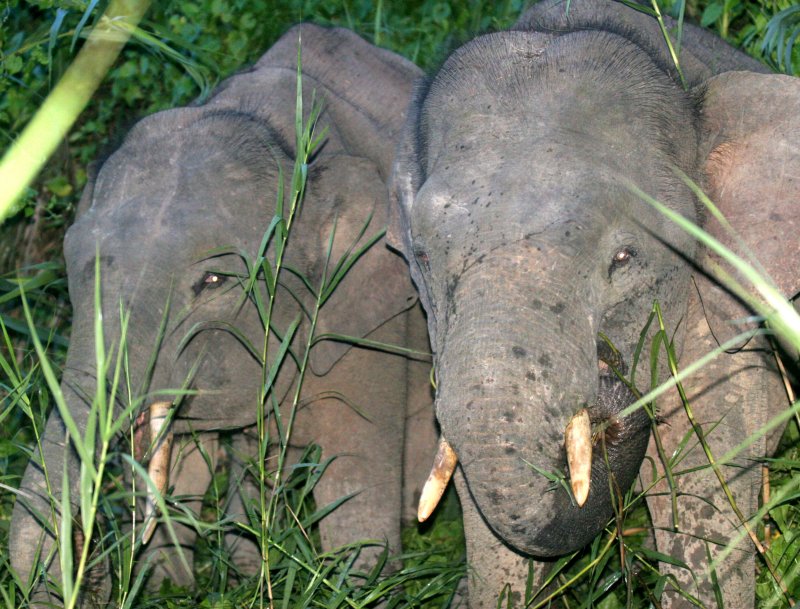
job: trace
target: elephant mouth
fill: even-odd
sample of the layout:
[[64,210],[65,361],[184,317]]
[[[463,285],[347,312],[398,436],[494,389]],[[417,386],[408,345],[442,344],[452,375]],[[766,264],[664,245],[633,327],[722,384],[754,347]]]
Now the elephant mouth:
[[641,435],[647,421],[642,416],[642,410],[621,420],[618,414],[633,402],[635,396],[622,379],[627,372],[628,368],[622,356],[605,342],[597,342],[598,359],[598,397],[594,405],[580,409],[569,421],[565,430],[564,446],[572,493],[577,507],[582,508],[586,504],[591,486],[592,468],[596,453],[609,464],[608,449],[612,449],[633,435]]
[[[649,442],[650,419],[644,409],[639,409],[621,418],[620,413],[637,400],[633,391],[616,374],[624,369],[621,362],[599,360],[598,365],[598,388],[596,401],[582,409],[572,418],[564,432],[565,442],[562,449],[562,460],[568,473],[572,496],[554,488],[548,503],[551,520],[546,523],[542,522],[526,531],[509,528],[517,536],[511,543],[523,552],[540,556],[554,556],[578,549],[590,542],[607,523],[620,499],[632,485],[638,473]],[[570,463],[569,435],[577,416],[584,419],[577,425],[583,427],[577,466]]]
[[[620,419],[619,413],[633,403],[635,395],[619,377],[627,372],[627,367],[618,352],[598,347],[598,397],[594,404],[581,409],[572,417],[565,430],[564,457],[568,468],[575,507],[581,508],[587,503],[591,489],[595,487],[595,493],[608,493],[609,476],[613,477],[613,482],[624,492],[631,484],[645,451],[648,437],[649,420],[642,408]],[[433,513],[458,463],[458,457],[448,441],[442,435],[430,474],[423,488],[418,509],[418,521],[423,522]]]
[[[434,509],[457,464],[461,468],[470,497],[492,531],[510,547],[526,555],[539,557],[558,556],[585,546],[604,528],[637,476],[649,441],[650,418],[643,409],[621,415],[638,397],[624,379],[631,364],[614,349],[598,344],[592,359],[592,369],[564,377],[587,385],[553,390],[546,401],[539,399],[549,387],[538,388],[539,383],[559,388],[561,367],[549,366],[550,376],[525,377],[531,384],[530,396],[514,392],[516,366],[510,366],[491,378],[471,377],[472,371],[453,367],[440,382],[437,407],[443,435],[433,467],[421,495],[418,520],[425,520]],[[568,419],[581,412],[583,445],[580,472],[568,464],[568,451],[565,441]],[[457,404],[467,404],[467,410],[461,419],[452,415]],[[451,381],[465,378],[487,381],[466,386]]]

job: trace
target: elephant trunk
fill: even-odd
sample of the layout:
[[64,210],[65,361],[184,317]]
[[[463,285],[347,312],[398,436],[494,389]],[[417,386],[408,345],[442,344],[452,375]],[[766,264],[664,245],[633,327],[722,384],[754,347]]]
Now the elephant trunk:
[[[21,488],[14,507],[9,541],[11,564],[23,581],[39,575],[37,559],[47,565],[48,578],[60,586],[62,573],[58,552],[55,547],[57,536],[61,535],[62,502],[64,497],[63,481],[65,470],[69,486],[68,490],[73,518],[73,539],[66,541],[73,544],[75,557],[82,548],[74,546],[85,542],[79,527],[80,481],[80,461],[67,435],[67,429],[59,412],[54,409],[47,421],[40,443],[26,469]],[[85,374],[70,371],[65,372],[61,387],[65,402],[79,430],[85,431],[90,405],[81,395],[84,391],[92,396],[95,379]],[[33,598],[38,602],[50,597],[42,581],[33,587]],[[75,350],[71,345],[70,352]]]
[[[74,561],[80,555],[84,543],[89,543],[80,527],[80,496],[81,464],[60,412],[54,407],[40,436],[40,443],[27,466],[13,511],[9,542],[11,565],[24,582],[40,576],[42,567],[37,561],[45,566],[48,579],[61,587],[62,573],[56,541],[61,534],[62,506],[65,490],[69,493],[73,523],[72,539],[59,541],[72,544]],[[94,361],[93,322],[90,316],[77,311],[61,384],[61,390],[66,407],[80,433],[85,433],[96,388],[96,376],[92,370]],[[33,582],[32,597],[34,606],[44,606],[54,602],[52,589],[42,581]],[[104,604],[111,592],[107,585],[92,583],[97,588],[83,592],[84,605]],[[62,488],[65,472],[69,485],[68,489]]]
[[[584,545],[598,533],[612,514],[612,493],[625,492],[636,475],[648,441],[648,419],[641,411],[625,420],[616,420],[616,414],[634,400],[631,392],[598,361],[595,323],[589,310],[564,288],[548,288],[544,281],[530,280],[537,285],[515,286],[513,290],[488,290],[503,274],[503,268],[491,268],[492,282],[477,272],[470,278],[463,277],[457,289],[465,291],[455,315],[451,315],[439,346],[437,412],[443,434],[457,454],[471,494],[485,518],[498,535],[520,551],[537,556],[560,555]],[[569,477],[564,442],[566,428],[573,416],[586,407],[593,429],[593,457],[588,498],[581,508],[558,477]],[[609,486],[608,462],[616,485]]]

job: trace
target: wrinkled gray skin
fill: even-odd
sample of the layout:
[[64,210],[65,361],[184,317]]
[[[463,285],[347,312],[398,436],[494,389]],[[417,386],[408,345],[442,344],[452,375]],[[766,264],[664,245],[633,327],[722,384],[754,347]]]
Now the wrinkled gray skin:
[[[702,222],[694,196],[672,170],[673,165],[703,184],[788,296],[797,290],[796,204],[800,187],[800,85],[790,77],[756,74],[764,68],[703,31],[688,29],[681,59],[689,90],[681,88],[655,21],[617,2],[572,1],[567,19],[564,2],[550,0],[532,7],[511,31],[479,37],[457,51],[416,93],[395,166],[390,241],[405,254],[426,311],[438,378],[436,413],[442,432],[459,457],[456,486],[464,509],[468,559],[474,570],[469,583],[469,607],[494,607],[503,585],[510,584],[516,598],[525,590],[528,558],[547,559],[581,548],[601,531],[612,515],[609,479],[601,451],[605,443],[617,496],[634,481],[647,448],[661,475],[664,466],[649,440],[651,427],[645,415],[616,416],[634,397],[608,370],[608,363],[629,371],[640,333],[657,299],[683,366],[710,350],[737,330],[725,322],[748,314],[732,296],[704,275],[710,258],[690,237],[628,189],[632,183],[686,218]],[[738,444],[786,404],[772,358],[757,339],[745,351],[725,355],[685,383],[694,411],[717,457]],[[714,557],[737,532],[737,520],[709,469],[677,478],[677,531],[664,481],[650,491],[649,502],[659,550],[689,564],[695,573],[664,563],[662,569],[707,606],[716,606],[707,572],[705,538]],[[563,436],[570,417],[587,404],[593,424],[610,424],[595,440],[591,487],[587,504],[580,508],[536,470],[567,472]],[[753,545],[743,540],[717,570],[726,607],[753,606]],[[736,457],[737,466],[722,469],[745,515],[756,510],[761,468],[748,458],[764,455],[768,444],[762,437]],[[661,400],[659,433],[669,457],[691,430],[676,395]],[[678,471],[709,463],[696,441],[690,441]],[[687,607],[689,602],[668,586],[661,599],[664,607]],[[649,384],[649,358],[644,355],[635,380],[641,391]],[[602,333],[618,348],[621,360],[603,346]],[[652,464],[645,461],[641,482],[650,486]],[[705,227],[725,241],[725,231],[709,221]]]
[[[316,133],[329,129],[323,145],[310,164],[306,200],[295,224],[284,263],[307,275],[315,289],[319,285],[330,232],[337,217],[334,262],[355,242],[370,213],[374,215],[361,244],[386,226],[387,176],[417,69],[404,59],[374,47],[346,30],[303,25],[289,31],[252,69],[226,81],[205,105],[161,112],[139,122],[85,190],[80,217],[67,233],[65,251],[75,321],[62,386],[71,413],[82,430],[88,408],[80,394],[94,394],[93,284],[96,247],[100,252],[105,339],[108,346],[119,343],[119,301],[130,315],[128,338],[132,387],[140,387],[169,298],[168,324],[147,394],[182,387],[192,367],[198,365],[190,387],[199,393],[183,400],[172,427],[176,433],[200,432],[213,463],[217,457],[215,431],[253,426],[262,368],[222,324],[234,325],[260,350],[264,332],[251,302],[237,309],[243,290],[228,273],[246,274],[241,254],[254,258],[275,210],[279,166],[289,181],[293,163],[297,44],[301,34],[305,109],[311,108],[312,91],[324,107]],[[435,440],[430,397],[425,389],[429,366],[396,356],[326,341],[313,348],[301,399],[308,401],[298,416],[292,445],[318,442],[325,458],[339,454],[315,491],[319,506],[351,493],[357,494],[321,524],[321,535],[326,549],[366,537],[386,540],[394,548],[399,547],[404,439],[411,438],[405,470],[412,485],[424,483]],[[335,332],[428,350],[424,322],[404,261],[379,242],[360,259],[322,310],[316,333]],[[52,540],[30,514],[50,511],[43,497],[42,455],[36,453],[26,472],[21,490],[33,499],[17,501],[11,526],[10,557],[22,580],[28,579],[39,539],[44,557],[52,551]],[[210,471],[191,441],[175,441],[171,491],[194,509],[210,481]],[[43,456],[55,495],[60,498],[62,466],[67,459],[72,499],[77,498],[78,465],[73,449],[64,447],[64,423],[55,412],[48,420],[43,440]],[[160,525],[149,550],[162,552],[150,585],[166,577],[187,585],[192,579],[169,554],[169,542]],[[273,323],[281,335],[301,310],[286,289],[279,293]],[[238,566],[252,573],[260,564],[251,542],[233,539]],[[290,404],[298,366],[288,361],[279,375],[277,395]],[[313,300],[298,279],[286,272],[283,281],[312,311]],[[106,575],[84,599],[84,605],[104,602],[110,581]],[[191,565],[194,534],[179,526],[179,535]],[[309,330],[308,319],[303,320],[294,346],[300,354]],[[236,440],[236,448],[253,455],[252,432]],[[60,602],[40,584],[35,586],[37,602]],[[231,513],[242,519],[241,497],[234,497]],[[405,504],[411,505],[419,489],[407,486]],[[50,563],[49,575],[58,581],[58,557]],[[190,332],[196,334],[183,351],[179,347]],[[362,417],[345,400],[361,408]],[[144,401],[164,400],[164,394]]]

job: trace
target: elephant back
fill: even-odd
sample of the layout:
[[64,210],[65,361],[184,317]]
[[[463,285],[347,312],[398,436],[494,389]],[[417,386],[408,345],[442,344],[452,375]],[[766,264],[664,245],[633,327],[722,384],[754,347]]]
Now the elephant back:
[[[680,78],[675,66],[675,62],[657,20],[650,13],[649,2],[639,10],[623,3],[610,0],[576,0],[568,3],[563,0],[546,0],[533,6],[520,17],[513,29],[560,35],[576,31],[595,30],[617,34],[631,41],[644,50],[668,74],[678,83]],[[688,87],[698,85],[714,75],[731,70],[743,70],[766,73],[771,72],[768,68],[734,48],[709,32],[690,24],[684,24],[682,46],[678,50],[679,63]],[[663,17],[670,32],[678,24],[668,16]],[[673,36],[672,43],[675,49],[676,42]]]
[[342,153],[374,160],[384,180],[389,177],[396,141],[405,119],[414,81],[422,76],[422,71],[409,61],[387,50],[375,47],[352,32],[341,28],[326,28],[310,24],[302,24],[292,28],[249,70],[226,80],[205,106],[209,109],[243,108],[266,118],[288,143],[294,146],[296,80],[299,43],[302,66],[304,109],[307,116],[315,100],[323,106],[318,128],[328,128],[324,152],[333,154]]

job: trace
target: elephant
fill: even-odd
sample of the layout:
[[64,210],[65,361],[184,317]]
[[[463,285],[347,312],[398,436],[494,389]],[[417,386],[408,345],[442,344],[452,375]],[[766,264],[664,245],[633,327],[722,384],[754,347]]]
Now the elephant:
[[[251,297],[243,299],[247,274],[274,215],[280,180],[285,176],[285,217],[296,150],[295,128],[298,58],[301,54],[305,119],[314,100],[322,105],[314,133],[323,140],[308,162],[305,196],[297,210],[282,261],[284,268],[275,298],[268,349],[274,355],[295,317],[301,319],[291,347],[297,358],[284,360],[271,389],[286,435],[304,347],[309,342],[315,297],[305,283],[318,291],[322,278],[346,254],[358,251],[386,226],[388,204],[387,184],[396,141],[419,69],[409,61],[371,45],[347,30],[304,24],[290,29],[252,68],[226,79],[205,103],[159,112],[138,122],[85,187],[75,223],[67,231],[64,248],[74,320],[61,386],[67,409],[81,434],[87,430],[87,412],[101,372],[95,372],[94,267],[99,268],[103,336],[109,354],[121,341],[121,323],[125,323],[130,392],[117,395],[116,410],[134,403],[136,453],[161,437],[148,468],[155,483],[196,512],[212,477],[220,431],[235,430],[234,447],[252,456],[258,402],[264,383],[262,364],[245,346],[265,343],[264,326]],[[403,505],[413,505],[436,443],[431,391],[426,387],[430,364],[395,352],[324,339],[311,347],[290,446],[320,445],[323,461],[335,457],[313,491],[320,507],[351,496],[320,523],[321,544],[328,550],[362,538],[382,539],[394,550],[399,548]],[[425,321],[403,259],[385,247],[381,238],[359,256],[315,317],[314,336],[337,334],[404,347],[424,354],[428,351]],[[34,605],[64,602],[59,595],[60,569],[52,532],[59,527],[60,512],[48,526],[37,517],[52,511],[43,473],[48,470],[52,495],[61,500],[61,472],[68,474],[72,513],[77,514],[80,467],[73,441],[65,441],[65,420],[57,410],[48,417],[41,444],[26,469],[12,517],[10,547],[12,567],[31,586]],[[154,562],[149,585],[168,579],[179,585],[192,585],[193,576],[178,559],[164,526],[145,525]],[[246,573],[258,572],[261,556],[251,540],[233,535],[233,560]],[[106,605],[111,584],[108,574],[87,586],[81,606]],[[191,567],[196,531],[176,523],[177,539]],[[247,487],[232,500],[228,515],[243,522]],[[359,560],[374,561],[382,548],[364,549]],[[264,254],[275,265],[275,236]],[[171,453],[160,448],[169,439],[173,444]],[[47,569],[35,564],[40,555]]]
[[[726,607],[754,606],[754,549],[724,493],[674,388],[659,398],[657,415],[625,411],[651,384],[650,348],[658,322],[654,320],[639,352],[640,338],[657,303],[680,370],[742,331],[741,320],[753,318],[752,303],[717,278],[718,257],[641,196],[642,192],[723,242],[752,250],[783,295],[798,291],[798,247],[791,241],[800,220],[795,207],[800,194],[800,81],[775,74],[702,29],[685,26],[678,71],[655,18],[619,1],[544,0],[527,10],[510,30],[479,36],[453,52],[442,66],[417,87],[398,149],[391,186],[389,244],[405,256],[427,316],[436,380],[435,410],[441,433],[440,448],[419,510],[422,519],[435,508],[437,496],[452,474],[463,511],[468,560],[472,568],[468,589],[469,607],[496,607],[499,593],[525,607],[530,559],[538,582],[548,561],[588,545],[618,511],[625,493],[635,481],[646,497],[666,585],[658,601],[662,607],[715,606],[719,590]],[[714,457],[720,458],[789,406],[770,346],[762,333],[729,349],[682,383],[695,421]],[[762,458],[776,445],[775,431],[761,435],[718,467],[745,519],[757,512]],[[727,218],[741,243],[702,205],[690,187],[691,181],[701,186]],[[728,544],[733,553],[717,564],[713,585],[706,556],[718,557]],[[662,350],[655,372],[666,381],[670,372]]]

